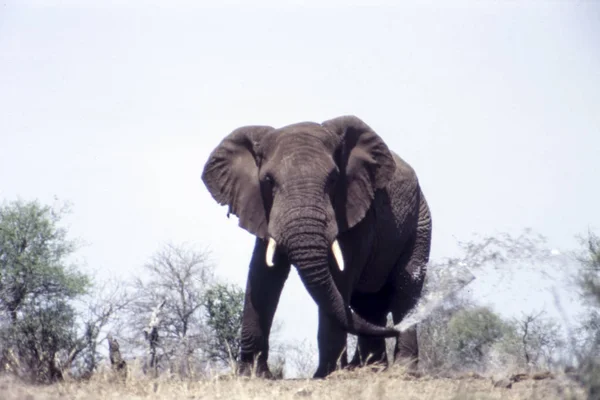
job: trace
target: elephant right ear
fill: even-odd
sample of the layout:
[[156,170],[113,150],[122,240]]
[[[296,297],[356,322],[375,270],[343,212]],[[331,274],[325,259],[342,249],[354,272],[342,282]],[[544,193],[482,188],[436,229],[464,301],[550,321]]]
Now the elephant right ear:
[[239,217],[239,226],[260,238],[267,238],[267,220],[261,192],[258,174],[259,170],[257,155],[258,146],[264,135],[275,129],[268,126],[247,126],[236,129],[230,134],[214,149],[204,167],[202,179],[214,199],[220,204],[229,206],[229,212]]

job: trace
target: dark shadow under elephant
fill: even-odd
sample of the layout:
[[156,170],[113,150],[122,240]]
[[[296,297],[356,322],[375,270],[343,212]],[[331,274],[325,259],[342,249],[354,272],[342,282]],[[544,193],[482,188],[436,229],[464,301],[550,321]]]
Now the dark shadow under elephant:
[[249,268],[243,314],[240,361],[242,372],[247,372],[255,365],[259,375],[268,377],[269,334],[278,302],[291,265],[295,266],[302,281],[319,310],[318,339],[319,363],[314,377],[323,377],[335,370],[339,361],[342,367],[348,365],[345,349],[347,333],[358,334],[358,345],[351,366],[369,362],[386,362],[385,337],[397,337],[394,358],[395,362],[411,361],[415,367],[418,357],[416,327],[401,333],[384,325],[390,312],[396,325],[415,304],[421,292],[429,256],[432,226],[430,212],[414,170],[398,156],[390,151],[382,139],[364,122],[353,116],[344,116],[321,123],[304,122],[277,129],[267,126],[247,126],[234,130],[213,150],[204,168],[202,180],[218,204],[229,205],[229,212],[239,217],[239,225],[257,237]]

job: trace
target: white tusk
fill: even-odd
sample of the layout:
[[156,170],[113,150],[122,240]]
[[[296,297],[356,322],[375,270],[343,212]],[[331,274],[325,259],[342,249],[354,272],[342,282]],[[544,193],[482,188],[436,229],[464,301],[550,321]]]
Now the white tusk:
[[266,252],[266,263],[268,267],[272,267],[274,266],[274,262],[273,261],[276,248],[277,245],[275,240],[273,238],[269,238],[268,246]]
[[332,245],[332,251],[337,263],[340,270],[341,271],[345,270],[344,269],[344,261],[342,252],[339,243],[336,238]]

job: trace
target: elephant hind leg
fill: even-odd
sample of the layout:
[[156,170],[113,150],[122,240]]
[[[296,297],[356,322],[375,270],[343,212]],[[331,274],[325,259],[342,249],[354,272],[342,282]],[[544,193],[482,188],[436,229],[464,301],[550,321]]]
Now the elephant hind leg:
[[[401,333],[396,340],[396,344],[394,350],[394,364],[408,367],[409,370],[416,370],[418,366],[418,356],[419,356],[416,325]],[[416,304],[418,296],[408,290],[408,293],[405,292],[397,293],[394,299],[394,303],[392,307],[392,313],[394,325],[399,324],[408,313]]]
[[417,336],[417,329],[415,325],[397,337],[396,344],[394,351],[394,364],[407,367],[409,371],[416,371],[418,367],[419,355]]
[[[392,314],[395,325],[401,322],[417,303],[422,291],[426,265],[428,261],[430,241],[430,231],[425,230],[417,234],[417,238],[413,242],[409,249],[399,260],[397,266],[397,277],[395,287],[395,291],[392,302]],[[408,366],[410,370],[416,370],[418,366],[418,359],[419,353],[417,337],[417,326],[415,325],[400,335],[396,341],[394,356],[394,364],[404,365]]]

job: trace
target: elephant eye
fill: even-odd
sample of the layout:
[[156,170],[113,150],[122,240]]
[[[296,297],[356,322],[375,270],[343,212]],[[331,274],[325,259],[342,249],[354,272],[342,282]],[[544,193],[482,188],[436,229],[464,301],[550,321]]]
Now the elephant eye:
[[339,174],[337,170],[333,170],[328,176],[327,181],[327,185],[329,189],[334,188],[338,180]]
[[274,185],[274,180],[273,176],[269,173],[266,173],[263,179],[264,183],[268,185],[268,186],[272,188]]

